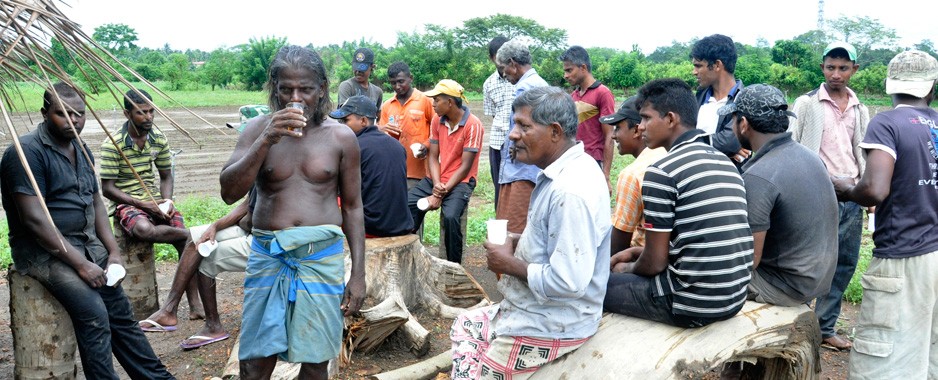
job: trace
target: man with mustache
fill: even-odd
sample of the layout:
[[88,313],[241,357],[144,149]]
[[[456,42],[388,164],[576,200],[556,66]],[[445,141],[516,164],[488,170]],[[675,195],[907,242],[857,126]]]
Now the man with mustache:
[[[100,175],[104,197],[110,200],[109,215],[113,215],[128,236],[140,241],[172,244],[177,251],[181,260],[189,233],[185,226],[182,214],[174,208],[173,199],[174,178],[172,173],[170,148],[166,136],[153,126],[154,108],[151,97],[145,90],[131,89],[124,96],[124,114],[127,120],[113,139],[117,144],[106,138],[101,147],[101,166]],[[190,308],[190,319],[200,319],[204,317],[204,311],[200,300],[196,281],[189,281],[186,292]],[[162,326],[154,321],[143,320],[140,327],[146,331],[162,332],[175,330],[175,326]],[[160,177],[159,188],[155,185],[154,166]],[[121,157],[121,151],[133,167],[133,171]],[[142,181],[137,180],[134,171],[138,174]]]

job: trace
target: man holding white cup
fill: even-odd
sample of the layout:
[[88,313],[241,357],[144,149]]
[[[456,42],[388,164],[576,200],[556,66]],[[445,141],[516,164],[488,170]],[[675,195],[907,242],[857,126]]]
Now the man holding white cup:
[[[558,87],[540,87],[525,91],[513,101],[514,126],[508,136],[516,150],[516,160],[541,168],[531,199],[528,223],[522,234],[509,234],[503,245],[490,240],[485,243],[489,270],[504,274],[497,285],[505,299],[497,305],[472,310],[458,316],[451,328],[453,347],[452,379],[479,378],[482,373],[517,379],[527,378],[539,367],[576,349],[597,331],[609,272],[609,256],[611,221],[609,198],[604,174],[594,160],[575,139],[578,123],[576,108],[570,95]],[[516,360],[524,362],[524,367],[515,366]]]
[[461,218],[467,207],[476,183],[480,151],[482,147],[484,128],[480,120],[470,112],[461,85],[453,80],[444,79],[424,95],[432,98],[434,110],[438,116],[431,121],[428,162],[428,175],[408,192],[408,205],[414,220],[414,228],[418,229],[422,224],[427,211],[441,208],[444,233],[442,237],[448,260],[457,263],[461,262],[465,237],[463,235]]

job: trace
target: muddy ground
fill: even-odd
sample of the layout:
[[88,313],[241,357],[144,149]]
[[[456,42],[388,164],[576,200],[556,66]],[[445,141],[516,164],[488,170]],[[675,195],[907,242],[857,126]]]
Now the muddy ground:
[[[227,135],[182,110],[168,110],[169,115],[187,130],[196,142],[190,140],[170,126],[164,118],[157,118],[157,125],[168,134],[173,150],[183,150],[176,158],[177,171],[175,191],[177,197],[218,194],[218,173],[235,145],[237,134],[223,125],[227,122],[238,122],[237,107],[210,107],[193,109],[196,113],[227,133]],[[190,321],[184,318],[188,313],[188,305],[183,300],[179,312],[180,320],[177,331],[168,333],[149,333],[148,337],[154,349],[171,371],[180,379],[205,379],[221,375],[234,342],[234,338],[191,351],[181,351],[178,342],[199,331],[202,321]],[[337,378],[353,379],[420,361],[392,338],[372,355],[354,355],[351,367],[342,370]],[[243,273],[226,273],[221,275],[218,290],[219,309],[223,322],[233,337],[237,335],[240,321]],[[12,336],[10,330],[9,295],[5,271],[0,273],[0,378],[13,378]],[[496,302],[501,298],[495,289],[495,276],[485,268],[484,254],[481,246],[471,246],[464,257],[464,265]],[[428,318],[424,315],[420,322],[434,335],[429,356],[449,349],[448,331],[451,321]],[[845,379],[848,354],[822,350],[822,379]],[[159,263],[157,269],[161,302],[166,298],[175,269],[175,263]],[[97,154],[101,143],[106,137],[97,122],[89,121],[83,135],[93,154]],[[16,115],[14,125],[22,133],[42,119],[37,113],[30,115]],[[111,110],[100,114],[109,130],[116,131],[124,120],[119,111]],[[857,306],[845,304],[844,327],[848,332],[854,324]],[[480,102],[470,104],[475,115],[482,115]],[[10,136],[2,136],[0,142],[5,148],[10,142]],[[484,125],[490,125],[490,118],[483,118]],[[487,152],[483,152],[482,161],[487,160]]]

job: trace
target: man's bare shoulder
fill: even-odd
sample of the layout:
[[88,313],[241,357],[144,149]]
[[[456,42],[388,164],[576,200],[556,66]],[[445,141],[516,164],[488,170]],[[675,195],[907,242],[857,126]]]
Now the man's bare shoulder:
[[331,118],[327,117],[319,127],[332,134],[335,138],[341,142],[354,141],[357,146],[357,139],[354,132],[348,127]]
[[241,138],[245,138],[245,136],[254,136],[250,139],[253,140],[256,136],[260,135],[269,123],[272,116],[269,114],[255,117],[247,121],[244,129],[241,134]]

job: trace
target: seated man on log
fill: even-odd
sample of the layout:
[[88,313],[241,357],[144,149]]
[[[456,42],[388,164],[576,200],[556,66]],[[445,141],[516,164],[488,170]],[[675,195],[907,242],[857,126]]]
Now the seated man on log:
[[837,258],[838,210],[837,201],[827,170],[818,155],[793,140],[787,130],[791,113],[783,93],[776,88],[762,83],[741,89],[733,102],[720,108],[718,114],[731,118],[734,132],[742,147],[753,152],[742,168],[746,192],[749,224],[753,234],[754,244],[752,277],[748,287],[748,300],[783,306],[798,306],[827,293],[831,285]]
[[407,173],[406,152],[400,142],[379,130],[374,124],[377,109],[371,99],[362,95],[351,96],[339,109],[330,113],[330,117],[349,127],[356,135],[360,149],[361,185],[361,194],[366,238],[399,236],[411,233],[413,226],[413,220],[407,205]]
[[648,148],[665,147],[667,155],[647,168],[642,185],[646,234],[646,247],[633,247],[617,253],[611,259],[612,268],[603,307],[608,311],[680,327],[697,327],[733,317],[744,306],[752,263],[753,241],[747,218],[746,197],[743,181],[729,158],[711,146],[704,131],[695,128],[697,121],[697,105],[689,86],[681,79],[669,78],[649,82],[638,91],[637,103],[642,121],[639,127]]
[[[146,91],[132,89],[126,92],[124,99],[124,114],[127,120],[112,141],[106,138],[101,147],[101,182],[104,196],[111,201],[109,214],[114,216],[128,237],[147,242],[172,244],[182,261],[189,232],[185,227],[182,214],[175,208],[172,201],[174,180],[172,171],[170,149],[165,135],[153,126],[154,108],[151,104],[152,98]],[[189,281],[186,292],[190,308],[190,319],[201,319],[204,313],[198,296],[197,283]],[[154,321],[143,320],[140,325],[143,330],[156,332],[175,331],[175,326],[162,326]],[[160,178],[159,187],[155,186],[154,164]]]
[[[433,108],[438,116],[433,119],[430,125],[429,151],[427,161],[428,168],[427,176],[409,191],[407,203],[414,218],[414,226],[415,230],[421,227],[426,213],[431,210],[440,209],[444,232],[440,239],[446,251],[447,259],[452,262],[461,263],[466,238],[463,233],[462,216],[467,210],[470,198],[475,187],[480,153],[483,141],[484,128],[480,120],[471,113],[461,85],[451,79],[443,79],[431,90],[423,93],[433,99]],[[425,207],[420,205],[426,201]]]
[[505,242],[486,242],[488,268],[503,275],[497,286],[505,298],[499,304],[466,312],[456,318],[450,334],[453,348],[452,379],[503,378],[522,379],[528,377],[541,366],[576,349],[597,331],[602,312],[602,302],[609,273],[610,215],[608,188],[602,170],[575,139],[578,123],[576,107],[570,95],[557,87],[537,87],[524,92],[512,104],[514,125],[508,136],[513,142],[513,159],[542,169],[538,176],[532,196],[527,227],[521,235],[510,234]]
[[632,96],[624,102],[616,113],[602,116],[599,120],[602,124],[614,125],[613,138],[617,143],[619,155],[630,155],[634,157],[634,161],[623,169],[618,175],[616,187],[616,203],[613,209],[610,256],[632,246],[645,246],[645,234],[641,190],[642,180],[647,167],[664,156],[666,152],[663,148],[647,149],[638,126],[641,121],[635,102],[636,97]]
[[[94,165],[89,149],[78,137],[86,123],[84,96],[65,83],[58,82],[44,92],[42,109],[43,122],[31,132],[21,137],[22,155],[12,145],[6,149],[0,162],[0,191],[9,226],[9,237],[12,256],[16,270],[37,280],[62,304],[72,321],[85,377],[89,379],[119,379],[112,362],[112,352],[130,377],[136,379],[174,379],[160,361],[133,317],[130,303],[119,282],[110,287],[106,285],[105,266],[123,263],[112,231],[94,172]],[[35,184],[27,175],[27,163]]]
[[[240,376],[244,379],[266,378],[271,375],[278,357],[289,362],[302,363],[300,378],[326,379],[327,362],[339,354],[345,317],[357,312],[363,303],[365,294],[364,236],[359,159],[360,150],[353,131],[326,117],[333,107],[329,97],[329,86],[323,62],[317,52],[296,46],[285,46],[279,50],[270,64],[267,87],[272,114],[255,118],[247,125],[220,176],[222,198],[229,204],[243,198],[253,186],[258,197],[252,214],[253,240],[245,278],[245,295],[239,348]],[[345,272],[343,242],[347,237],[352,266],[347,286],[343,284]],[[336,201],[337,195],[343,200],[341,210]]]
[[[197,333],[182,341],[179,345],[184,349],[193,349],[227,339],[230,335],[226,332],[221,323],[217,308],[215,279],[221,272],[243,272],[246,268],[251,241],[251,210],[254,199],[252,190],[244,201],[223,217],[210,224],[189,228],[190,234],[185,247],[185,252],[177,267],[166,301],[160,309],[146,319],[150,324],[161,327],[165,330],[174,330],[177,322],[177,308],[186,285],[195,279],[199,287],[199,296],[205,312],[204,327]],[[204,257],[197,252],[203,243],[216,246]]]

